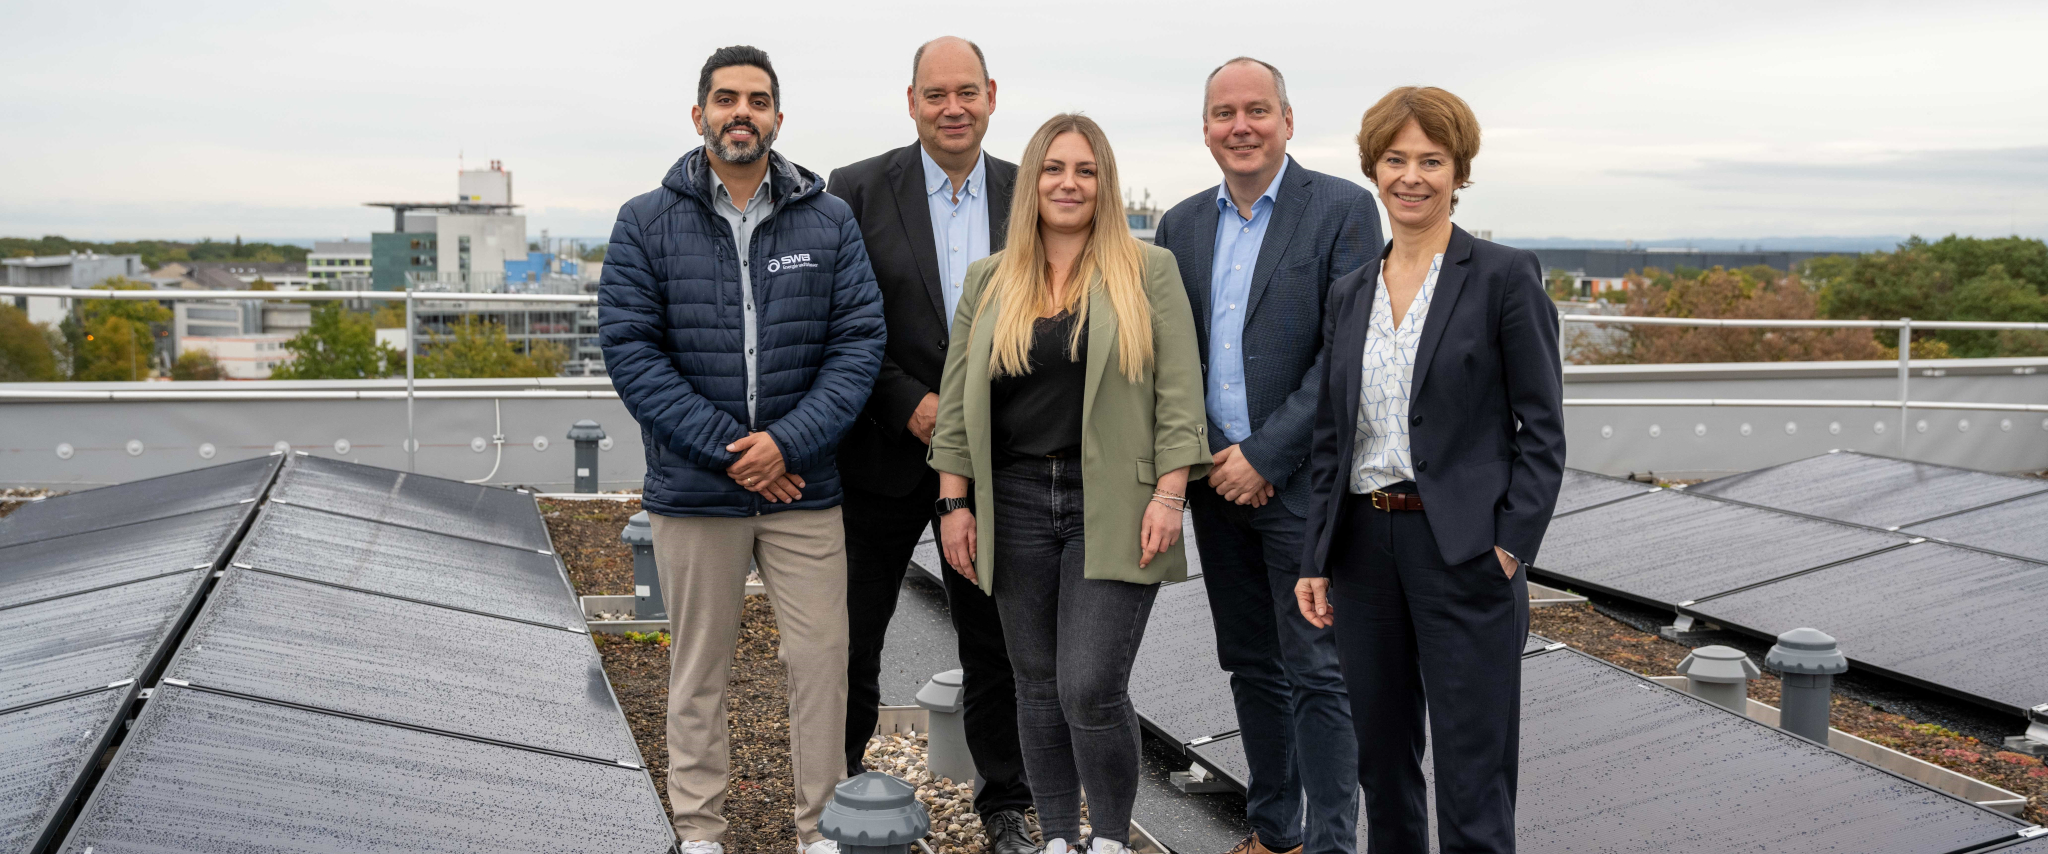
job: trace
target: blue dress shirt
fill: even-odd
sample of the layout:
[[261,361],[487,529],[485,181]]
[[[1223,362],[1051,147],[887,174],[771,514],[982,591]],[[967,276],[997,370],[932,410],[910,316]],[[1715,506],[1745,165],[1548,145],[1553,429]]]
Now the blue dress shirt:
[[928,194],[929,210],[935,239],[945,313],[944,322],[950,328],[962,290],[968,265],[990,254],[989,220],[986,193],[986,157],[980,155],[956,198],[950,178],[920,145],[919,149]]
[[1227,183],[1219,185],[1216,199],[1218,211],[1211,280],[1208,372],[1206,388],[1207,414],[1231,443],[1242,443],[1251,433],[1246,392],[1244,388],[1243,326],[1254,270],[1287,167],[1284,159],[1280,171],[1253,205],[1250,219],[1243,218],[1229,194]]

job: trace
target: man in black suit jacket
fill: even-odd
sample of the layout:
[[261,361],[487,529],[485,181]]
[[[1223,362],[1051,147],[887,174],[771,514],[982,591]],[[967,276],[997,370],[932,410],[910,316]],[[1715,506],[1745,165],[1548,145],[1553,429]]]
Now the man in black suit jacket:
[[1162,218],[1155,241],[1174,252],[1196,316],[1215,468],[1205,482],[1189,485],[1189,502],[1223,668],[1228,669],[1250,772],[1246,811],[1254,833],[1237,850],[1254,854],[1302,849],[1315,854],[1355,852],[1356,809],[1355,740],[1333,635],[1298,618],[1294,598],[1310,485],[1300,469],[1308,454],[1322,362],[1322,310],[1330,282],[1370,260],[1382,246],[1377,206],[1358,184],[1308,170],[1285,155],[1293,120],[1279,70],[1259,60],[1238,57],[1215,70],[1205,87],[1204,136],[1224,175],[1224,183],[1184,200]]
[[[1016,165],[986,155],[980,147],[997,94],[978,46],[949,36],[925,44],[915,56],[908,104],[919,129],[919,142],[833,171],[828,190],[853,206],[883,297],[888,340],[882,367],[864,412],[842,442],[838,457],[844,492],[843,517],[847,540],[850,653],[846,748],[849,775],[862,771],[862,753],[876,725],[881,651],[909,561],[921,534],[936,523],[937,475],[926,462],[953,312],[968,263],[1002,248],[1017,174]],[[1032,804],[1018,742],[1014,681],[994,600],[960,575],[942,568],[964,673],[964,724],[979,780],[975,800],[991,850],[997,854],[1031,854],[1023,810]]]

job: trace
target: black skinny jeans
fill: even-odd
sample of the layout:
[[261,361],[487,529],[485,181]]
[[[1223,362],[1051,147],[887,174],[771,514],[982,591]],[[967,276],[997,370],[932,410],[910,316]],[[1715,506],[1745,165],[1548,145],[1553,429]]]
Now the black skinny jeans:
[[1130,675],[1158,586],[1084,578],[1084,548],[1082,476],[1078,459],[1046,459],[1016,462],[994,471],[994,592],[1016,681],[1020,744],[1044,839],[1062,838],[1079,848],[1080,790],[1087,790],[1093,836],[1128,845],[1130,820],[1139,776],[1140,728],[1127,693]]

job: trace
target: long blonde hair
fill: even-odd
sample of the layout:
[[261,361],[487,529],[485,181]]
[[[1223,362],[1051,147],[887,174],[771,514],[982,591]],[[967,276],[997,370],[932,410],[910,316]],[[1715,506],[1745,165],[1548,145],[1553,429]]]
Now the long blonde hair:
[[[1030,139],[1022,158],[1006,238],[1006,246],[976,308],[974,322],[979,323],[991,303],[999,305],[993,321],[990,376],[1022,376],[1030,371],[1029,354],[1035,320],[1055,309],[1076,314],[1075,333],[1068,346],[1076,358],[1087,329],[1088,298],[1097,273],[1118,322],[1119,370],[1133,383],[1151,367],[1153,348],[1150,305],[1145,291],[1143,247],[1131,234],[1122,209],[1115,158],[1105,134],[1094,120],[1077,113],[1064,113],[1047,120]],[[1068,277],[1063,305],[1052,305],[1049,261],[1039,234],[1041,199],[1037,183],[1052,141],[1063,133],[1079,133],[1086,139],[1096,159],[1097,191],[1091,237]]]

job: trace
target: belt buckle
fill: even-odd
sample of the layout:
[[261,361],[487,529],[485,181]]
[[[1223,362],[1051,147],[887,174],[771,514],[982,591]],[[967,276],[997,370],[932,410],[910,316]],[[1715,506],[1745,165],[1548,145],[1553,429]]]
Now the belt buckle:
[[1391,512],[1393,508],[1391,498],[1389,494],[1380,490],[1375,490],[1368,495],[1372,507],[1378,510]]

